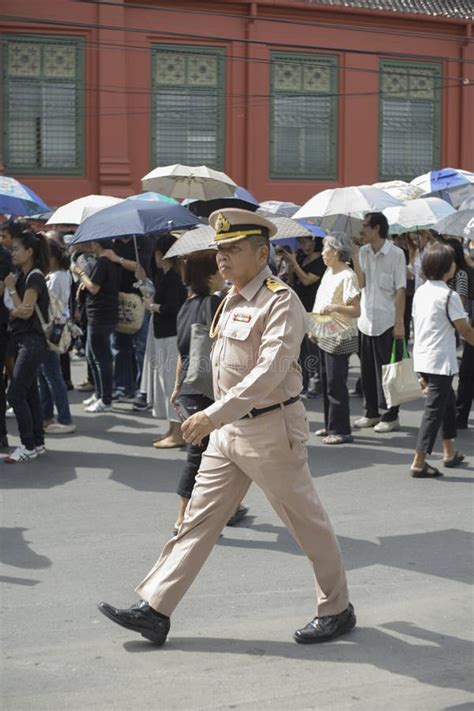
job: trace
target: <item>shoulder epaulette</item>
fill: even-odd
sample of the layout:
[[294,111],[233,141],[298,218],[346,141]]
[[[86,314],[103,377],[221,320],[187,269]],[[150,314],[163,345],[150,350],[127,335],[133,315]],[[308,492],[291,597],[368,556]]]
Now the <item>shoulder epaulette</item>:
[[280,291],[287,290],[289,287],[285,284],[273,278],[270,277],[265,280],[265,286],[270,290],[275,293]]

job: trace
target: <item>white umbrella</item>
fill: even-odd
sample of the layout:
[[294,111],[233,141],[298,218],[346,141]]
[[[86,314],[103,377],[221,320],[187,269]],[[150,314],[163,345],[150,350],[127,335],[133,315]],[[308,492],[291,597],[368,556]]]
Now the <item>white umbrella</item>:
[[293,215],[293,219],[306,219],[317,224],[327,231],[335,230],[354,234],[360,230],[361,221],[367,212],[379,212],[389,207],[397,207],[403,204],[400,200],[379,189],[372,186],[363,185],[352,187],[329,189],[321,192],[310,199]]
[[291,202],[287,202],[272,200],[267,201],[261,202],[257,212],[264,215],[273,216],[273,215],[280,216],[292,217],[301,206]]
[[389,223],[391,235],[412,230],[435,228],[435,225],[443,218],[456,213],[455,209],[447,202],[438,198],[421,198],[407,202],[400,207],[391,207],[384,210],[383,211]]
[[122,199],[104,195],[96,195],[92,194],[72,201],[58,208],[47,221],[46,225],[65,224],[74,224],[79,225],[88,217],[103,209],[122,202]]
[[459,210],[440,220],[433,228],[440,234],[459,237],[465,237],[470,235],[470,233],[474,231],[474,209],[468,209],[464,210]]
[[236,183],[224,173],[211,169],[206,166],[188,166],[176,164],[169,166],[157,167],[142,178],[143,191],[153,191],[179,200],[189,198],[201,200],[209,200],[217,198],[232,197],[237,187]]
[[460,205],[458,209],[459,210],[474,210],[474,193],[473,195],[465,199]]
[[[215,248],[215,246],[210,246],[215,237],[215,230],[209,225],[185,232],[179,237],[176,242],[165,255],[166,258],[186,255],[192,252]],[[312,233],[293,219],[284,217],[273,217],[271,220],[277,228],[277,233],[271,238],[270,242],[301,237],[311,237]]]
[[424,191],[420,188],[401,180],[393,180],[393,181],[373,183],[373,187],[383,190],[393,197],[394,197],[404,202],[415,199],[421,196]]

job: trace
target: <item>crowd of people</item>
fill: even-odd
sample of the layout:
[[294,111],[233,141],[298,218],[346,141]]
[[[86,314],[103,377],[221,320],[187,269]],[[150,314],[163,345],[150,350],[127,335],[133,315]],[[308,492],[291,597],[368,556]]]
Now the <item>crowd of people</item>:
[[[69,225],[45,232],[44,225],[24,219],[5,220],[0,226],[0,333],[2,372],[0,380],[0,445],[8,450],[7,415],[16,416],[21,444],[5,457],[7,464],[32,460],[45,453],[45,436],[74,434],[75,429],[67,394],[74,387],[85,393],[84,411],[92,415],[111,411],[114,401],[129,402],[135,411],[152,411],[154,418],[167,421],[167,430],[149,443],[158,450],[185,446],[180,424],[186,416],[205,409],[212,401],[212,393],[199,391],[186,380],[193,324],[209,327],[228,287],[218,269],[215,250],[197,251],[183,258],[165,256],[177,238],[170,234],[150,235],[135,242],[131,237],[68,245]],[[381,212],[365,216],[360,234],[353,238],[340,233],[300,238],[296,249],[274,245],[269,263],[274,274],[294,289],[308,315],[308,328],[300,349],[304,399],[320,396],[325,425],[315,432],[326,445],[350,444],[354,440],[353,429],[373,428],[379,435],[400,429],[399,406],[387,407],[382,384],[382,366],[389,363],[394,346],[400,358],[403,343],[414,341],[413,354],[422,387],[426,390],[426,409],[411,470],[412,476],[436,476],[440,472],[424,460],[432,450],[438,429],[443,427],[443,460],[450,467],[463,461],[454,446],[456,428],[466,429],[473,397],[474,365],[472,330],[474,307],[474,244],[422,230],[389,237],[387,220]],[[49,348],[43,332],[52,296],[61,303],[64,320],[75,325],[70,347],[62,354]],[[179,502],[176,529],[181,525],[206,443],[199,446],[187,445],[187,460],[178,488]],[[135,294],[143,301],[143,319],[132,333],[118,329],[120,295]],[[87,359],[87,378],[74,386],[71,381],[71,357]],[[352,393],[348,389],[349,359],[356,353],[360,360],[360,377]],[[351,423],[350,396],[364,397],[364,415]],[[247,510],[241,505],[232,518],[237,521]],[[452,379],[459,372],[457,395],[452,391]],[[444,293],[451,297],[443,308]]]

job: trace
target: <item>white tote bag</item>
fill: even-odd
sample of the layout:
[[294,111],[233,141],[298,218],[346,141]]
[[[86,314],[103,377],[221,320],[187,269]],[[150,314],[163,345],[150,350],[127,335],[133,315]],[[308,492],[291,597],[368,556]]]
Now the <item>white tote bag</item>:
[[405,340],[403,346],[403,355],[401,361],[396,362],[396,342],[394,339],[392,350],[390,363],[382,366],[382,380],[383,390],[388,408],[423,397],[422,396],[422,389],[420,384],[414,371],[413,360],[408,353]]

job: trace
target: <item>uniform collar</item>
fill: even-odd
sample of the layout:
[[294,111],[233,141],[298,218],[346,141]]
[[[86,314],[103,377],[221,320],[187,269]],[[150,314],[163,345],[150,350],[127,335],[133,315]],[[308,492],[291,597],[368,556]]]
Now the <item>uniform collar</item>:
[[259,290],[267,278],[272,276],[272,273],[268,265],[258,274],[238,293],[233,285],[230,291],[228,296],[232,297],[238,294],[238,295],[242,297],[247,301],[252,300]]

